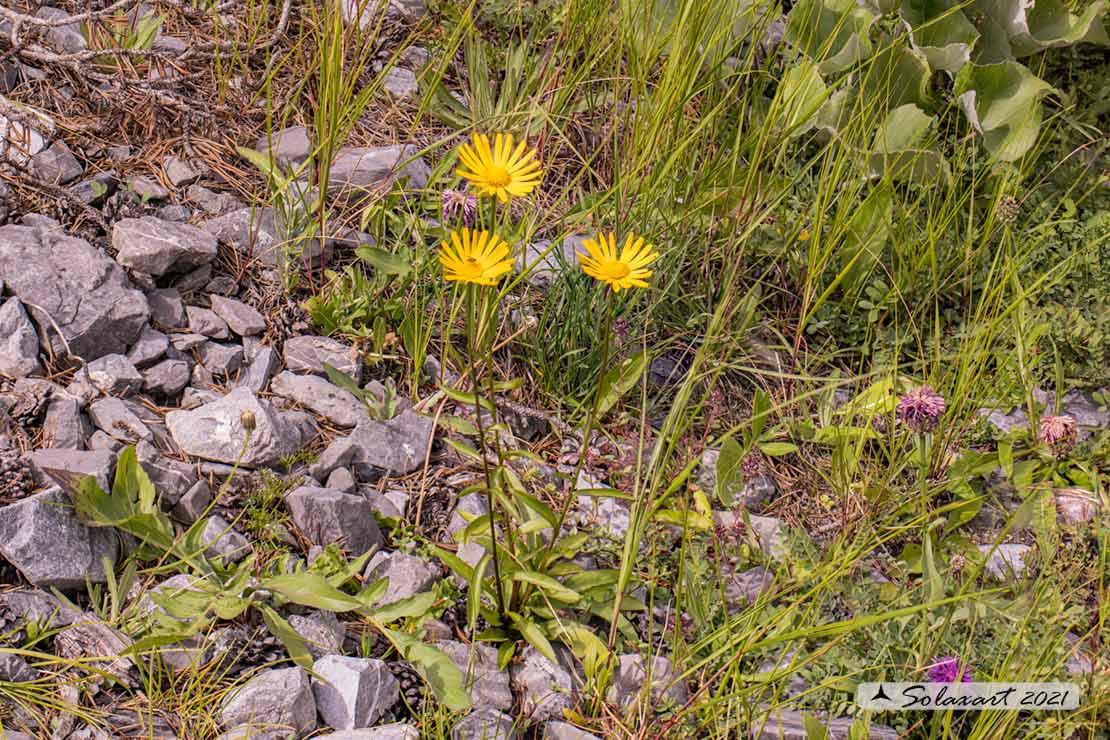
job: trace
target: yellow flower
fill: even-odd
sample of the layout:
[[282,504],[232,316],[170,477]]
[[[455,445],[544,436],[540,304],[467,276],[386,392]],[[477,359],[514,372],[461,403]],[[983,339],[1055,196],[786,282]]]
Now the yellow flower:
[[632,287],[647,287],[646,279],[652,275],[652,271],[645,268],[659,256],[651,244],[646,244],[642,237],[638,238],[633,232],[629,234],[619,254],[616,249],[616,238],[614,233],[605,234],[601,233],[596,240],[586,239],[583,243],[589,254],[578,253],[583,272],[592,277],[609,285],[615,292]]
[[472,144],[463,144],[459,151],[459,159],[464,166],[455,171],[458,175],[470,181],[481,195],[495,196],[502,202],[507,202],[510,198],[526,195],[538,186],[542,177],[542,171],[535,149],[526,150],[527,141],[521,140],[514,151],[512,134],[495,134],[494,145],[491,150],[489,137],[484,134],[475,134]]
[[499,277],[513,269],[513,260],[509,256],[509,246],[496,235],[484,230],[471,232],[467,227],[451,232],[451,243],[443,242],[438,257],[444,269],[444,276],[446,280],[482,285],[494,285]]
[[798,241],[804,242],[810,240],[810,232],[808,228],[803,228],[797,237]]

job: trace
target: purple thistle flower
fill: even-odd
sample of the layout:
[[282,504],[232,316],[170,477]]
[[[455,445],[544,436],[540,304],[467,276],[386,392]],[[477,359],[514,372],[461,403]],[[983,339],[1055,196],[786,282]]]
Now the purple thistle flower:
[[465,190],[444,190],[441,197],[441,207],[443,222],[452,222],[457,216],[460,220],[461,225],[469,227],[474,225],[475,216],[477,211],[477,197]]
[[741,470],[746,478],[752,478],[763,472],[764,466],[763,456],[757,451],[753,451],[744,457],[741,464]]
[[946,407],[945,399],[929,385],[924,385],[919,388],[904,395],[900,400],[897,407],[897,416],[899,420],[913,431],[919,433],[927,432],[935,429]]
[[937,683],[954,683],[959,682],[968,683],[973,681],[973,672],[969,664],[962,664],[956,656],[943,656],[935,659],[933,663],[928,669],[928,677],[930,682]]
[[1076,421],[1071,415],[1045,415],[1040,418],[1037,439],[1052,449],[1055,454],[1059,455],[1068,452],[1075,444],[1077,439],[1076,426]]

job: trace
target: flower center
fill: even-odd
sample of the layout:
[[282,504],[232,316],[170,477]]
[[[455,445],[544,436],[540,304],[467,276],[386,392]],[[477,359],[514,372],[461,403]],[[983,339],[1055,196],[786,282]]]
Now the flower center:
[[486,178],[489,185],[500,188],[508,185],[511,181],[511,176],[506,168],[498,166],[489,166]]
[[461,264],[458,270],[459,274],[468,280],[476,279],[481,277],[483,273],[483,266],[473,257],[467,257]]
[[611,261],[600,266],[600,272],[610,279],[617,280],[623,279],[629,275],[631,271],[629,267],[626,263],[618,261]]

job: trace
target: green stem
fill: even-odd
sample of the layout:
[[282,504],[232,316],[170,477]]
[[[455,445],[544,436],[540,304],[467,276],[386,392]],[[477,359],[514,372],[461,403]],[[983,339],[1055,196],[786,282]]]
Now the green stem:
[[601,364],[593,401],[588,414],[576,467],[570,483],[570,491],[561,509],[553,535],[546,549],[548,553],[558,540],[571,506],[575,502],[579,476],[584,466],[590,440],[599,409],[603,391],[604,377],[607,371],[611,346],[611,328],[613,320],[615,292],[608,288],[605,323],[603,329],[603,347]]
[[475,294],[480,288],[472,285],[467,288],[467,321],[468,349],[475,400],[476,422],[479,444],[479,452],[481,457],[486,484],[486,494],[489,522],[489,531],[495,583],[495,591],[498,609],[503,621],[506,617],[495,525],[495,500],[493,494],[493,482],[487,458],[484,431],[482,423],[482,412],[476,348],[478,328],[475,321]]

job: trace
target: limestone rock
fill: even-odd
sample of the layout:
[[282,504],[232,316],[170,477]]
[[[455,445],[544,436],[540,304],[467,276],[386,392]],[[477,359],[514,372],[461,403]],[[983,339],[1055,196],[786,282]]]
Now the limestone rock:
[[329,655],[316,660],[313,667],[312,689],[320,715],[328,725],[338,730],[346,730],[368,727],[383,715],[399,699],[399,686],[385,662],[378,660]]
[[650,683],[650,699],[653,705],[657,705],[665,701],[680,706],[688,699],[688,689],[683,681],[676,681],[677,676],[669,659],[661,656],[652,657],[649,666],[640,654],[626,654],[619,657],[617,669],[607,696],[608,701],[625,707],[641,698],[641,690]]
[[296,166],[301,164],[307,159],[311,152],[311,146],[307,129],[303,126],[292,126],[273,133],[270,137],[263,136],[256,143],[254,148],[260,152],[266,153],[279,164],[285,166]]
[[282,414],[278,413],[269,402],[257,398],[247,389],[237,388],[222,398],[192,410],[171,411],[166,417],[166,424],[175,442],[186,453],[204,459],[231,464],[235,463],[247,437],[244,422],[253,420],[255,426],[242,457],[241,464],[249,468],[275,465],[284,457],[295,452],[301,442],[301,435]]
[[14,297],[4,302],[0,309],[0,374],[15,377],[23,377],[43,374],[43,368],[39,360],[39,340],[34,326],[19,299]]
[[521,660],[511,666],[512,684],[521,700],[521,712],[532,721],[563,718],[563,709],[571,709],[576,704],[576,692],[582,681],[575,676],[573,658],[561,646],[555,650],[560,663],[553,663],[533,646],[528,644],[521,654]]
[[326,377],[324,364],[330,365],[350,377],[357,383],[361,383],[362,377],[361,363],[356,349],[340,342],[326,337],[306,336],[289,337],[284,346],[284,359],[286,367],[289,371],[297,373],[309,373]]
[[116,459],[114,454],[104,451],[89,451],[56,448],[33,451],[27,458],[35,482],[41,485],[55,483],[68,490],[74,490],[81,478],[92,475],[103,490],[110,490],[113,479]]
[[250,542],[221,516],[213,514],[208,519],[205,527],[201,535],[201,542],[207,545],[205,553],[210,558],[221,557],[226,562],[238,562],[251,553]]
[[226,322],[211,310],[196,306],[186,306],[189,328],[192,333],[215,339],[226,339],[230,336]]
[[290,625],[304,641],[311,655],[315,658],[320,658],[327,655],[337,655],[341,653],[346,631],[333,612],[319,611],[307,615],[292,614],[288,618]]
[[372,421],[364,404],[348,391],[332,384],[326,380],[312,375],[300,375],[287,371],[275,376],[271,384],[271,391],[275,394],[288,398],[341,427],[349,428]]
[[89,363],[85,368],[90,381],[98,390],[106,395],[124,397],[136,393],[142,386],[143,378],[131,361],[124,354],[107,354]]
[[52,341],[54,353],[60,356],[66,354],[66,343],[74,354],[89,362],[110,353],[123,353],[139,335],[149,316],[148,304],[143,294],[134,288],[121,268],[83,239],[68,237],[58,228],[9,225],[0,227],[0,281],[27,306],[31,316]]
[[409,188],[419,189],[426,185],[431,174],[430,168],[419,155],[419,149],[411,145],[392,145],[390,146],[365,148],[349,147],[339,151],[332,165],[328,194],[332,196],[371,191],[385,184],[395,176],[407,177]]
[[117,253],[117,261],[128,268],[157,277],[172,271],[183,271],[211,262],[217,255],[216,239],[206,231],[191,225],[164,220],[153,216],[144,216],[140,218],[127,218],[116,222],[113,227],[112,241]]
[[[471,695],[474,706],[485,706],[508,711],[513,706],[513,699],[509,676],[506,671],[498,671],[497,650],[484,644],[476,643],[469,645],[460,642],[448,640],[435,643],[435,646],[447,655],[463,673],[466,679],[465,684]],[[476,651],[471,665],[471,649]]]
[[1011,581],[1024,575],[1026,569],[1025,558],[1032,548],[1027,544],[1005,543],[997,546],[989,545],[980,545],[978,549],[987,560],[983,570],[985,574],[997,581]]
[[357,448],[352,461],[353,472],[363,480],[372,480],[383,473],[389,475],[403,475],[417,470],[424,464],[427,448],[432,436],[434,425],[432,419],[413,411],[409,410],[385,422],[369,421],[356,427],[348,438]]
[[324,546],[336,542],[353,555],[358,556],[383,543],[382,534],[375,521],[369,502],[362,496],[346,494],[327,489],[304,486],[294,490],[286,496],[285,501],[295,523],[312,543]]
[[517,740],[523,736],[517,730],[513,718],[507,714],[488,707],[482,707],[474,711],[456,723],[451,729],[451,740]]
[[94,425],[110,436],[129,444],[142,440],[152,440],[154,435],[151,430],[126,402],[116,397],[104,397],[94,402],[89,406],[88,414]]
[[177,396],[188,384],[191,377],[191,371],[189,363],[183,360],[167,359],[143,371],[143,389],[149,393],[170,397]]
[[184,329],[187,325],[187,317],[184,304],[178,290],[174,288],[168,288],[151,291],[146,295],[150,306],[152,322],[167,329]]
[[212,310],[225,321],[230,329],[240,336],[258,335],[266,332],[267,324],[265,318],[254,308],[240,301],[214,294],[210,296]]
[[118,549],[115,533],[111,530],[90,528],[79,521],[67,496],[58,487],[26,498],[0,509],[0,554],[20,571],[30,583],[43,588],[73,589],[85,587],[87,580],[93,583],[106,583],[102,561],[104,557],[114,564]]
[[266,669],[227,696],[219,713],[220,724],[226,728],[249,725],[258,731],[265,730],[282,731],[282,737],[302,738],[316,728],[316,706],[309,678],[302,668]]
[[419,557],[402,552],[397,551],[391,553],[377,552],[368,562],[364,576],[366,582],[371,583],[381,578],[387,578],[389,585],[378,605],[390,604],[429,590],[440,578],[442,574],[438,567]]

